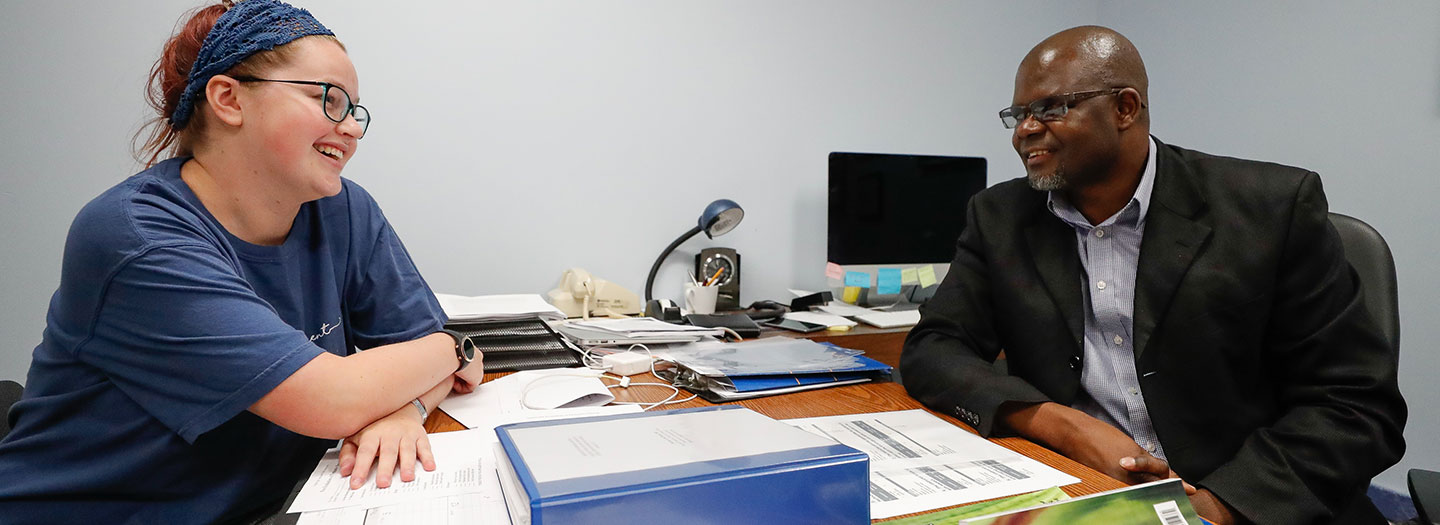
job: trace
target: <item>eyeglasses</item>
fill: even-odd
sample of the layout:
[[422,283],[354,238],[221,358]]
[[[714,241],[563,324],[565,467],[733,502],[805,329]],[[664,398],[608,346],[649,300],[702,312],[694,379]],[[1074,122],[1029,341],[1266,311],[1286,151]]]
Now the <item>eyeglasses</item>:
[[1043,98],[1025,105],[1011,106],[1000,111],[999,115],[1006,129],[1012,129],[1033,115],[1038,121],[1054,121],[1062,119],[1067,115],[1068,109],[1081,101],[1099,96],[1116,94],[1125,89],[1124,86],[1106,89],[1074,92]]
[[[342,123],[347,116],[352,116],[362,127],[362,132],[358,138],[363,138],[370,122],[370,114],[364,106],[353,104],[350,95],[342,87],[327,83],[315,81],[283,80],[268,79],[249,76],[234,76],[236,80],[242,82],[268,82],[292,84],[321,86],[323,90],[320,100],[323,112],[328,119],[336,123]],[[334,96],[331,91],[338,92],[341,96]]]

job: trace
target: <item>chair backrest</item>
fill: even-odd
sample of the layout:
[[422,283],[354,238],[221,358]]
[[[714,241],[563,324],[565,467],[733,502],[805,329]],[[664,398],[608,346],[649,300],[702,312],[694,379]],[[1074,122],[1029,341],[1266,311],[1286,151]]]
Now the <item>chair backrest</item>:
[[1347,260],[1355,269],[1361,282],[1366,307],[1379,326],[1384,336],[1396,352],[1399,348],[1400,324],[1398,310],[1398,288],[1394,261],[1388,245],[1378,231],[1359,219],[1331,212],[1328,219],[1339,233]]
[[4,380],[0,382],[0,438],[5,437],[11,429],[8,414],[11,406],[20,399],[23,393],[23,386],[16,382],[8,380]]

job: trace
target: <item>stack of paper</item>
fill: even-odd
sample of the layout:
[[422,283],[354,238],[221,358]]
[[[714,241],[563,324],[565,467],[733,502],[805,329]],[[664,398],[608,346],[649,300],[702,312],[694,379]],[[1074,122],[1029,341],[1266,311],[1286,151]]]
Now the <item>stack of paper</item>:
[[671,338],[679,336],[722,336],[722,331],[718,329],[668,323],[654,318],[646,317],[620,319],[595,319],[580,321],[574,321],[568,324],[589,329],[599,330],[630,338],[654,337],[659,338]]
[[870,484],[871,519],[878,519],[1076,483],[1079,479],[979,437],[922,410],[903,411],[794,419],[785,422],[818,435],[827,437],[866,453],[870,459]]
[[664,351],[663,356],[679,365],[674,369],[658,370],[657,375],[712,402],[720,402],[870,381],[889,377],[892,367],[863,356],[862,352],[806,339],[768,338],[738,343],[701,342],[674,346]]
[[483,320],[511,320],[539,318],[547,320],[561,321],[566,318],[565,314],[536,294],[491,295],[483,296],[464,296],[436,293],[436,297],[451,322]]

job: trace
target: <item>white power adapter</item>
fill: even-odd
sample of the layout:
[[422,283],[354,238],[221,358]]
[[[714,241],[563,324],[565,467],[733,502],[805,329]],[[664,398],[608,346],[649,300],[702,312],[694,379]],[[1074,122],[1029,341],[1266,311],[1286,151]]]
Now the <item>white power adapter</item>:
[[628,376],[650,371],[651,358],[649,356],[633,352],[617,352],[603,357],[602,361],[602,365],[607,368],[611,373],[622,376]]

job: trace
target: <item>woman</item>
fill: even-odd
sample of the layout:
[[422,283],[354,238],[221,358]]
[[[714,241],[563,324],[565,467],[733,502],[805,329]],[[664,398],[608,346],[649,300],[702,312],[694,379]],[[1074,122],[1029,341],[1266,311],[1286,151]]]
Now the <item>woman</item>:
[[458,336],[442,332],[445,315],[377,206],[365,190],[340,176],[370,122],[353,66],[338,39],[307,12],[273,0],[249,0],[199,9],[167,44],[151,75],[151,101],[162,117],[145,150],[152,166],[98,196],[80,211],[67,238],[60,286],[51,301],[43,340],[35,350],[24,399],[13,407],[14,429],[0,446],[0,523],[201,523],[244,520],[273,508],[334,440],[344,438],[342,469],[354,488],[364,483],[373,464],[378,485],[387,487],[397,466],[402,480],[413,480],[416,461],[434,469],[421,422],[452,388],[466,392],[481,380],[483,366],[468,366]]

